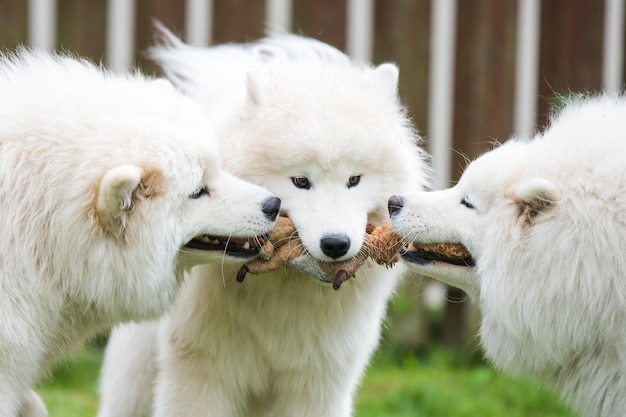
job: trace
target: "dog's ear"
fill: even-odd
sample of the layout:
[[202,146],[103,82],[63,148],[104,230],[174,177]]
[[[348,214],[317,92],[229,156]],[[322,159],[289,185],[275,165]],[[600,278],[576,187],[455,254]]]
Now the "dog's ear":
[[259,69],[253,67],[248,70],[247,73],[246,83],[248,95],[250,102],[256,105],[261,105],[263,92],[262,89],[265,74]]
[[122,238],[129,214],[133,211],[138,198],[150,198],[161,193],[165,186],[164,176],[160,170],[154,169],[146,169],[133,165],[122,165],[111,169],[102,177],[97,191],[95,207],[95,218],[104,230],[112,234],[117,238]]
[[398,90],[399,74],[399,70],[397,66],[391,63],[384,63],[375,68],[375,75],[385,90],[393,94],[394,99],[396,99]]
[[531,225],[536,222],[538,215],[545,213],[556,205],[561,200],[561,191],[557,185],[550,181],[544,178],[536,177],[518,186],[515,192],[515,197],[519,212],[520,219],[527,225]]
[[175,90],[175,88],[173,84],[168,80],[164,78],[158,78],[151,81],[151,82],[153,86],[164,92],[170,92]]

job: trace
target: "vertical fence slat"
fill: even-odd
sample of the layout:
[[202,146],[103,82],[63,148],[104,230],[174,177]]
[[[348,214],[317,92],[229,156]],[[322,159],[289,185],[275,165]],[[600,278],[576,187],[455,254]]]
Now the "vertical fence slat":
[[433,164],[435,179],[435,187],[439,189],[448,187],[450,182],[452,154],[451,150],[452,144],[453,96],[455,46],[456,22],[456,13],[457,7],[456,0],[432,0],[431,4],[432,8],[429,79],[429,103],[428,130],[429,150],[433,158]]
[[268,34],[274,32],[290,32],[292,24],[292,0],[267,0],[266,5],[266,31]]
[[47,51],[53,51],[56,41],[57,0],[29,0],[28,7],[28,36],[31,47]]
[[133,65],[135,49],[135,21],[136,7],[135,0],[109,0],[107,4],[106,45],[106,54],[108,66],[112,71],[119,72],[123,72]]
[[346,41],[346,48],[348,55],[357,60],[364,61],[371,61],[373,50],[373,29],[374,23],[373,4],[373,0],[348,0],[347,4]]
[[603,89],[609,92],[617,92],[621,90],[623,82],[623,65],[624,53],[623,49],[624,43],[624,0],[605,0],[605,7],[604,36],[603,61]]
[[540,13],[539,0],[518,0],[516,74],[514,116],[514,131],[518,136],[529,137],[535,133],[536,127],[538,79],[540,25]]
[[185,38],[187,43],[198,46],[205,46],[210,44],[212,40],[213,6],[213,0],[187,0],[185,4]]

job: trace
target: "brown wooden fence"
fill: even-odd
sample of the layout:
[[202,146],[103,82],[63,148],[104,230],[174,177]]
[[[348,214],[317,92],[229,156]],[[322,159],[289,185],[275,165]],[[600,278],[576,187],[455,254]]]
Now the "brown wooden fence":
[[[494,139],[503,140],[512,135],[518,3],[513,0],[460,0],[457,5],[457,18],[454,87],[453,148],[471,158],[484,151]],[[551,100],[558,94],[566,94],[571,91],[594,91],[602,88],[602,61],[605,2],[584,0],[545,0],[540,3],[540,46],[537,105],[539,126],[545,123]],[[428,105],[431,20],[431,0],[376,0],[373,7],[373,62],[394,61],[401,67],[401,94],[421,132],[429,138]],[[56,0],[58,29],[54,44],[56,49],[66,49],[98,61],[105,58],[107,0]],[[294,31],[323,40],[341,49],[346,49],[347,2],[340,0],[292,0],[292,27]],[[265,29],[266,2],[261,0],[212,0],[212,38],[214,42],[245,41],[261,37]],[[185,2],[172,0],[136,0],[135,25],[136,65],[148,72],[156,72],[155,67],[143,57],[142,52],[152,42],[152,19],[158,19],[176,32],[183,34],[185,23]],[[22,0],[0,0],[0,48],[13,48],[19,44],[28,44],[28,24],[29,2]],[[450,177],[457,178],[464,163],[463,158],[455,154]]]

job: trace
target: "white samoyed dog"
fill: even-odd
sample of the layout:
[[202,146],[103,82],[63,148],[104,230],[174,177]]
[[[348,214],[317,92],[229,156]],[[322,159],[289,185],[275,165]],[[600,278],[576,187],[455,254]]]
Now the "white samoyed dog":
[[[623,417],[626,406],[626,255],[626,98],[613,96],[579,98],[552,120],[549,128],[532,140],[513,139],[480,157],[468,166],[457,185],[448,190],[391,197],[389,202],[392,224],[397,231],[414,243],[402,257],[413,269],[464,289],[478,302],[483,316],[480,335],[486,355],[497,367],[510,374],[539,380],[558,390],[582,416]],[[417,249],[421,243],[454,242],[463,244],[471,255],[465,265]]]
[[279,211],[280,201],[266,190],[236,178],[220,169],[217,139],[200,107],[164,80],[151,80],[138,74],[117,77],[83,60],[24,50],[0,56],[0,417],[31,417],[47,415],[46,409],[31,388],[54,364],[91,337],[119,322],[154,318],[163,313],[172,301],[186,270],[199,263],[224,260],[240,262],[255,257],[261,239],[255,236],[269,232]]
[[398,98],[398,69],[390,63],[374,67],[354,62],[335,48],[312,39],[289,35],[274,36],[246,45],[224,45],[206,49],[187,46],[167,33],[166,45],[153,49],[152,55],[175,84],[202,103],[208,114],[221,124],[223,166],[234,175],[268,188],[282,200],[282,211],[293,220],[306,252],[287,268],[249,277],[242,283],[236,282],[237,266],[196,267],[169,316],[156,323],[118,328],[111,336],[103,367],[101,417],[148,416],[152,407],[155,416],[254,416],[343,417],[351,415],[354,392],[370,357],[379,342],[380,329],[388,301],[401,278],[403,267],[388,269],[375,265],[365,265],[338,291],[333,290],[330,278],[319,269],[317,262],[344,261],[361,252],[367,223],[378,224],[388,218],[387,198],[398,190],[423,190],[429,183],[425,152],[418,146],[420,140]]

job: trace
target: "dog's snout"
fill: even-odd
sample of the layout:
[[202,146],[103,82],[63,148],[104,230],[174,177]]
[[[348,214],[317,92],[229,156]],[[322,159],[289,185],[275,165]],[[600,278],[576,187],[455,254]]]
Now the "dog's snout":
[[392,195],[388,200],[388,211],[390,216],[392,217],[396,214],[402,209],[404,204],[404,199],[400,196],[396,195]]
[[262,203],[262,211],[270,220],[275,221],[279,213],[281,205],[281,200],[276,197],[270,197]]
[[350,240],[348,236],[344,235],[329,235],[322,238],[320,242],[320,246],[324,254],[334,259],[336,259],[346,254],[350,247]]

